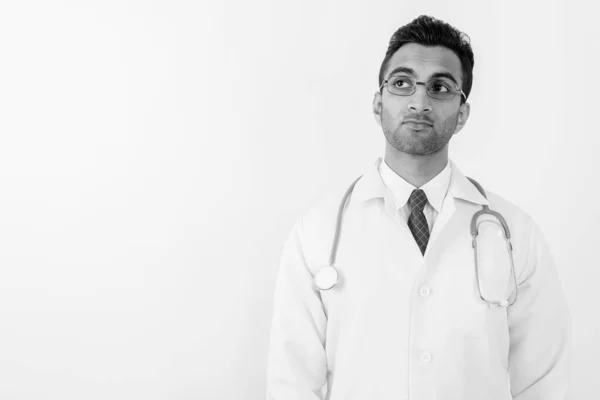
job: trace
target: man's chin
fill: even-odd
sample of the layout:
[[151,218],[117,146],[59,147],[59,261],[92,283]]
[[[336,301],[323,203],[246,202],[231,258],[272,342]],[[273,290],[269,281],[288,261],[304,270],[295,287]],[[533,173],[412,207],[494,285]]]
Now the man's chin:
[[424,143],[416,143],[418,144],[404,145],[400,144],[399,146],[395,146],[396,150],[408,154],[416,156],[428,156],[433,155],[440,152],[444,148],[443,144],[441,147],[438,143],[422,144]]

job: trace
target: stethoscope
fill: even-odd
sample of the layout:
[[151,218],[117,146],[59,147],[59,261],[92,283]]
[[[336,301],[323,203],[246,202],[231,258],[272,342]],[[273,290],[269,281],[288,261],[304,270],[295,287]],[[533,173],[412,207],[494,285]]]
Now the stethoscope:
[[[472,238],[472,246],[474,250],[475,270],[478,291],[481,299],[491,307],[505,307],[513,305],[517,299],[517,283],[512,252],[513,248],[510,239],[510,230],[503,216],[499,213],[490,209],[488,205],[483,205],[481,209],[473,215],[470,226]],[[477,239],[479,232],[479,226],[484,222],[490,222],[496,225],[502,229],[503,234],[510,262],[514,292],[514,296],[509,295],[508,299],[500,300],[489,300],[484,297],[481,290],[477,252]],[[360,175],[348,188],[343,197],[338,210],[335,232],[328,264],[320,268],[314,279],[315,285],[321,290],[327,290],[331,289],[338,283],[339,279],[338,271],[334,266],[336,261],[337,251],[339,243],[346,204],[353,191],[356,184],[361,177]],[[476,187],[487,200],[487,196],[482,186],[472,178],[467,177]],[[494,218],[480,221],[481,217],[485,215],[488,215]],[[514,299],[509,303],[511,296]]]

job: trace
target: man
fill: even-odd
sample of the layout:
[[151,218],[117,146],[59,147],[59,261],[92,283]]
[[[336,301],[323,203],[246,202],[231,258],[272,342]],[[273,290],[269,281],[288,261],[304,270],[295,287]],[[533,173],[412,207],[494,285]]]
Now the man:
[[[444,22],[423,15],[397,31],[391,39],[379,76],[380,90],[375,94],[372,111],[386,138],[385,157],[358,180],[345,205],[335,264],[339,280],[330,290],[318,281],[330,258],[340,202],[345,193],[335,193],[303,215],[296,224],[286,244],[276,284],[268,366],[267,393],[268,400],[388,400],[397,399],[424,400],[542,400],[565,399],[568,389],[570,346],[570,316],[547,245],[537,225],[520,209],[493,193],[478,190],[448,158],[449,139],[466,125],[471,107],[467,101],[472,86],[473,52],[464,35]],[[505,219],[512,244],[513,268],[502,236],[489,235],[490,216],[483,216],[478,247],[474,249],[470,226],[474,215],[486,205]]]

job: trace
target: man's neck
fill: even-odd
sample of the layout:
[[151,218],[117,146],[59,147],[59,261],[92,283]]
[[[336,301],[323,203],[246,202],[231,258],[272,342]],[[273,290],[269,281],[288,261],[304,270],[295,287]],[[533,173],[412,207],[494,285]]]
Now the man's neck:
[[440,173],[445,168],[448,163],[448,146],[436,153],[428,155],[413,155],[401,152],[388,145],[385,152],[385,162],[393,171],[415,187],[420,188]]

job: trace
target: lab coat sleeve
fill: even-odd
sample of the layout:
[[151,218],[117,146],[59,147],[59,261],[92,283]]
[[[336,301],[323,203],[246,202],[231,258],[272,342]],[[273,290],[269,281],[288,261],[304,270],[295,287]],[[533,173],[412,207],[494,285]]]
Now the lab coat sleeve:
[[293,229],[284,247],[275,286],[274,300],[267,371],[267,400],[323,400],[323,392],[327,379],[327,371],[325,347],[326,317],[318,290],[313,283],[313,276],[309,270],[305,256],[302,219],[300,219]]
[[570,314],[548,246],[538,226],[528,218],[530,228],[529,243],[526,247],[525,264],[521,274],[517,273],[518,293],[518,300],[508,311],[510,339],[509,368],[512,395],[515,400],[566,400],[568,395],[571,351],[571,323]]

